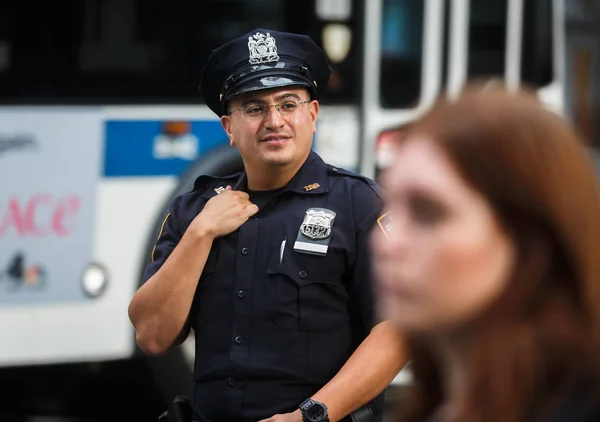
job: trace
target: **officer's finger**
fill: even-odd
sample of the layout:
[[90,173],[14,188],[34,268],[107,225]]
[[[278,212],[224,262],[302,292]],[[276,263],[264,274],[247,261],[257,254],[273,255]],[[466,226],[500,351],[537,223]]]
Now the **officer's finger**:
[[257,213],[259,210],[258,206],[255,204],[251,204],[245,207],[244,214],[248,217],[250,217]]
[[245,199],[249,199],[249,194],[243,191],[234,191],[234,194],[240,198]]

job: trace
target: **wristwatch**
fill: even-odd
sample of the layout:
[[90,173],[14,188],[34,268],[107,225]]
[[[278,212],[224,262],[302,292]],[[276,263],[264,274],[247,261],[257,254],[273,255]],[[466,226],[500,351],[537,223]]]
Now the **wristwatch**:
[[328,414],[326,405],[310,398],[309,398],[302,402],[299,407],[302,413],[303,418],[303,422],[329,422]]

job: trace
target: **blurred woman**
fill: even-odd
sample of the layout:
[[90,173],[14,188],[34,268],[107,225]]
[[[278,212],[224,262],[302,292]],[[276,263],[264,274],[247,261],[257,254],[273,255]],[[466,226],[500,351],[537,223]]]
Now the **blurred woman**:
[[375,228],[373,239],[374,265],[381,315],[392,320],[398,329],[408,334],[414,386],[398,420],[404,422],[441,422],[600,421],[600,200],[594,168],[584,146],[563,120],[540,105],[534,96],[525,93],[511,94],[499,88],[487,90],[467,89],[457,101],[442,101],[412,126],[397,144],[393,163],[380,180],[388,196],[386,204],[395,225],[389,232]]

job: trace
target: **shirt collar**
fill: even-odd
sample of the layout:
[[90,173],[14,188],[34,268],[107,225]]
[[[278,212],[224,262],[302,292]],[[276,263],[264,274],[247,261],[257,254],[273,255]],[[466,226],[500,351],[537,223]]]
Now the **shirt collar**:
[[319,194],[328,192],[328,175],[327,164],[313,151],[311,151],[306,161],[288,184],[285,190],[287,190],[302,194]]
[[[304,163],[282,192],[289,191],[301,194],[319,194],[328,192],[328,175],[327,164],[312,150]],[[209,189],[201,196],[207,199],[218,194],[221,189],[230,184],[234,190],[247,190],[247,182],[246,171],[242,172],[220,180],[216,189]]]

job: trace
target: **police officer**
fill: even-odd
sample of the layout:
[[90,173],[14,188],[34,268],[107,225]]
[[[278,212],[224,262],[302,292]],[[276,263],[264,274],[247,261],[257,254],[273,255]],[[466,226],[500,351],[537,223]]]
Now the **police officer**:
[[154,355],[182,342],[193,327],[196,344],[193,405],[195,419],[215,422],[252,421],[339,421],[363,405],[377,422],[383,417],[383,390],[405,364],[400,337],[386,323],[376,320],[370,276],[368,246],[369,233],[381,213],[381,202],[374,181],[326,163],[311,149],[319,110],[317,91],[326,87],[331,70],[321,50],[308,36],[257,29],[212,51],[204,70],[200,90],[211,110],[219,116],[231,145],[238,149],[244,163],[244,172],[227,177],[198,176],[192,191],[173,199],[144,276],[144,283],[129,304],[129,316],[137,331],[137,342],[142,349]]

